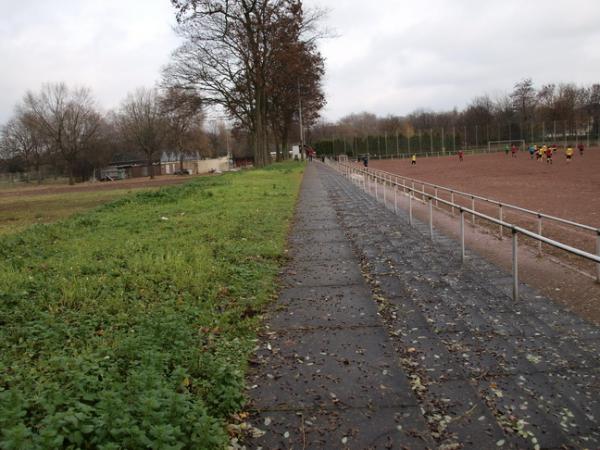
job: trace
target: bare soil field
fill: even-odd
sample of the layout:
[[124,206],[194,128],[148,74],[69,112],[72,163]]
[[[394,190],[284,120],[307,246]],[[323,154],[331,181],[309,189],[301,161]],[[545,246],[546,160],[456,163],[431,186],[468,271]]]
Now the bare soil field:
[[567,163],[563,153],[558,152],[553,159],[553,165],[529,159],[529,154],[522,152],[515,158],[500,153],[476,155],[468,155],[461,164],[456,156],[418,159],[416,166],[411,166],[409,160],[374,160],[369,163],[370,167],[480,195],[504,202],[600,228],[600,148],[586,149],[583,157],[576,153],[571,163]]
[[18,187],[13,187],[0,189],[0,197],[25,196],[52,194],[59,194],[73,192],[90,192],[114,190],[150,188],[157,187],[180,184],[188,181],[195,176],[185,176],[163,175],[150,179],[149,177],[137,178],[107,182],[90,182],[80,183],[71,186],[67,184],[58,184],[38,185],[33,182],[29,185],[23,184]]

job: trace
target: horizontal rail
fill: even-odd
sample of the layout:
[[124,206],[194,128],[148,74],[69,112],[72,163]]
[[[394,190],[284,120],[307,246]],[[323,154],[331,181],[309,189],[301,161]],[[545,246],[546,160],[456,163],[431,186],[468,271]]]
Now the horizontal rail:
[[[596,281],[600,283],[600,230],[592,228],[592,230],[597,231],[597,255],[560,242],[505,221],[488,215],[471,208],[465,207],[454,202],[441,198],[434,194],[430,194],[407,185],[405,180],[414,181],[404,177],[382,171],[373,171],[337,163],[337,167],[348,175],[354,173],[369,177],[375,180],[377,186],[380,180],[384,182],[384,200],[385,198],[385,184],[388,183],[409,193],[409,221],[412,226],[412,200],[415,194],[428,201],[430,209],[429,218],[429,225],[432,238],[433,217],[431,209],[433,203],[445,205],[460,212],[461,220],[461,242],[462,252],[464,256],[464,214],[473,215],[473,223],[475,223],[475,217],[488,221],[494,224],[511,230],[513,237],[513,275],[516,281],[513,287],[513,297],[518,299],[518,266],[516,253],[517,249],[517,235],[521,234],[543,243],[596,263]],[[404,179],[403,185],[399,183],[397,179]],[[378,192],[376,187],[375,191],[376,197]],[[508,206],[502,204],[498,206]],[[458,191],[450,191],[456,193]]]
[[439,185],[407,177],[378,169],[358,169],[361,170],[365,170],[369,173],[379,172],[394,177],[400,178],[410,182],[418,183],[419,185],[431,187],[436,189],[440,189],[444,191],[472,199],[483,201],[497,206],[511,209],[536,216],[538,218],[542,218],[554,221],[560,223],[600,234],[600,228],[595,227],[579,223],[558,217],[510,204],[478,195],[469,193]]

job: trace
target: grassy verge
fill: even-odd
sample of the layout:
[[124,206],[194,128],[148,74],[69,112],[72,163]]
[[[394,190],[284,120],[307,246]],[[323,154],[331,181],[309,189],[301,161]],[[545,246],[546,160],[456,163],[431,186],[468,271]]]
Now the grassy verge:
[[35,226],[22,233],[5,236],[0,243],[0,357],[0,448],[222,448],[227,440],[224,422],[242,404],[243,371],[255,337],[259,312],[274,293],[274,279],[281,263],[286,233],[301,177],[301,165],[289,164],[268,169],[194,180],[189,184],[125,198],[57,224]]
[[128,189],[120,189],[94,192],[78,192],[58,194],[31,195],[26,192],[18,196],[0,197],[0,235],[20,231],[33,224],[50,223],[66,218],[76,213],[84,211],[125,196],[132,192]]

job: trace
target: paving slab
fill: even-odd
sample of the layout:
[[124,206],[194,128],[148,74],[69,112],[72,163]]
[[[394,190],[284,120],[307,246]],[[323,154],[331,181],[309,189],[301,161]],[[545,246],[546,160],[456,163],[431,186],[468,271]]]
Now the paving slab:
[[310,242],[316,243],[345,242],[347,239],[342,230],[338,226],[325,229],[309,229],[311,230],[303,229],[295,229],[290,235],[288,239],[291,244]]
[[290,245],[288,255],[298,261],[329,261],[352,260],[355,258],[352,247],[347,241],[331,243],[317,243],[310,241]]
[[279,299],[278,308],[270,322],[270,328],[274,330],[286,330],[294,328],[313,328],[355,326],[380,326],[380,321],[375,303],[370,300],[372,291],[363,285],[348,286],[297,288],[291,288],[282,292]]
[[360,270],[356,262],[350,260],[348,261],[313,261],[299,262],[290,267],[282,278],[282,285],[290,287],[334,286],[344,286],[365,283]]
[[419,408],[411,407],[373,410],[369,409],[359,409],[328,411],[276,411],[261,413],[255,420],[254,426],[267,433],[256,441],[256,446],[266,449],[362,449],[366,450],[375,449],[387,450],[391,449],[422,450],[434,448],[433,440],[424,431],[427,427]]
[[351,328],[298,330],[271,335],[267,345],[257,352],[258,363],[268,369],[265,377],[263,371],[250,381],[255,387],[253,391],[253,407],[258,410],[299,409],[315,407],[323,408],[385,406],[415,406],[416,402],[406,379],[397,364],[394,350],[388,342],[387,334],[381,326],[380,327]]

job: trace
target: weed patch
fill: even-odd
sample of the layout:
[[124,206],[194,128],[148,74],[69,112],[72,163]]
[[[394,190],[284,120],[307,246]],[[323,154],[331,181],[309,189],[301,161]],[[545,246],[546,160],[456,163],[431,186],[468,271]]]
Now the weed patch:
[[241,407],[245,364],[252,348],[260,312],[271,296],[283,252],[288,221],[291,217],[301,177],[301,165],[290,163],[273,168],[197,179],[188,184],[124,198],[56,224],[34,226],[21,233],[6,235],[0,241],[0,375],[0,449],[103,448],[222,448],[228,440],[224,425],[229,415]]

